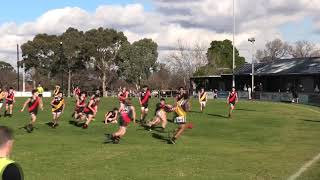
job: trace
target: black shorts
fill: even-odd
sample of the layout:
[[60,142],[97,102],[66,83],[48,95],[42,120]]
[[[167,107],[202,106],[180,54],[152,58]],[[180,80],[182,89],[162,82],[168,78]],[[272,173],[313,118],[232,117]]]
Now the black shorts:
[[121,117],[119,120],[119,126],[126,127],[131,123],[129,122],[125,122]]
[[29,111],[30,115],[34,114],[35,115],[39,114],[38,113],[38,109],[33,109],[35,110]]
[[12,105],[13,103],[13,101],[6,101],[7,106],[8,105]]
[[229,102],[230,106],[232,104],[234,107],[236,103],[235,101],[233,102]]
[[90,115],[94,115],[94,112],[91,110],[84,112],[87,116]]
[[75,111],[77,112],[75,113],[82,113],[84,111],[84,107],[79,107],[78,108],[77,107]]

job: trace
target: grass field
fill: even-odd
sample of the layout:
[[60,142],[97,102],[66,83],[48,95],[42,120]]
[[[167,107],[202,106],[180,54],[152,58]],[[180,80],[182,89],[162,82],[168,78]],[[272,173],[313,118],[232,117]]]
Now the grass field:
[[[226,118],[227,112],[227,104],[223,101],[209,101],[208,106],[204,113],[199,113],[199,105],[195,99],[192,104],[192,111],[188,116],[188,121],[193,123],[194,128],[185,132],[175,145],[166,144],[167,133],[145,131],[142,127],[130,125],[127,134],[118,145],[108,144],[103,144],[104,138],[104,133],[110,133],[117,129],[117,125],[110,125],[106,126],[102,123],[104,112],[118,105],[117,99],[107,98],[101,102],[96,120],[85,130],[69,124],[74,104],[72,99],[67,100],[67,107],[60,126],[56,129],[51,129],[45,123],[51,120],[49,99],[45,99],[45,110],[39,113],[37,125],[33,133],[27,134],[24,130],[19,128],[26,124],[29,119],[28,112],[21,113],[17,112],[25,99],[18,99],[13,118],[0,118],[0,123],[14,129],[16,141],[12,158],[21,164],[24,170],[26,180],[103,180],[112,179],[117,180],[128,179],[132,180],[193,179],[200,180],[204,179],[221,180],[253,180],[286,179],[298,170],[302,165],[320,152],[320,115],[319,108],[309,106],[262,102],[253,102],[243,101],[239,103],[232,119]],[[317,162],[299,178],[314,180],[320,179],[320,163]],[[152,110],[148,117],[152,117],[156,101],[152,99],[150,106]],[[166,131],[172,131],[176,126],[170,123]],[[137,100],[133,101],[137,104]]]

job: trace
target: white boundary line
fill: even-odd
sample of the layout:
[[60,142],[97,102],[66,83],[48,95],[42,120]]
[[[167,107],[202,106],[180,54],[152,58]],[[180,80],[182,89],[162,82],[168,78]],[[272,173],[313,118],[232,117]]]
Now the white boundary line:
[[317,155],[311,160],[307,162],[294,174],[290,176],[287,180],[295,180],[299,177],[300,177],[303,172],[304,172],[320,159],[320,153]]

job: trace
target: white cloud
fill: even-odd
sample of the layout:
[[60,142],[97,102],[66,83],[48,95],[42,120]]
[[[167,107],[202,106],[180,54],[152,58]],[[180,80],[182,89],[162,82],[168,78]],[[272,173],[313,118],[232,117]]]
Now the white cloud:
[[[163,50],[166,47],[174,47],[179,39],[187,43],[198,42],[203,42],[209,44],[213,40],[232,39],[232,0],[221,1],[217,0],[152,0],[155,7],[153,11],[146,11],[142,4],[129,4],[124,6],[118,5],[101,5],[92,13],[77,7],[67,7],[60,9],[54,9],[45,13],[33,21],[20,24],[10,22],[0,25],[0,59],[4,57],[9,57],[12,63],[15,58],[15,49],[17,43],[21,44],[32,39],[35,34],[39,33],[58,34],[63,32],[69,27],[74,27],[82,30],[86,30],[102,26],[115,28],[124,32],[130,41],[135,41],[145,37],[154,39]],[[257,38],[256,45],[259,49],[268,41],[276,38],[281,38],[279,27],[287,23],[300,21],[307,16],[314,18],[314,28],[320,32],[320,21],[316,16],[320,9],[320,1],[312,0],[258,0],[254,1],[250,0],[239,0],[236,5],[237,27],[236,44],[241,54],[245,56],[250,61],[251,54],[250,45],[247,41],[248,38],[253,36]],[[169,51],[162,51],[164,55]]]

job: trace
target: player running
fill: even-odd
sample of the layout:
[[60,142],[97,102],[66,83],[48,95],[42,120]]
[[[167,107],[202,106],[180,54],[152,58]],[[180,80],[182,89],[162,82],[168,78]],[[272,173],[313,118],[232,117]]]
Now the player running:
[[86,121],[82,128],[85,129],[87,129],[89,124],[91,123],[96,115],[98,107],[98,104],[100,100],[100,97],[98,96],[94,96],[90,101],[86,107],[85,106],[84,112],[86,116]]
[[77,100],[75,110],[72,116],[73,117],[76,119],[78,119],[82,116],[84,115],[84,110],[86,106],[86,94],[85,92],[81,92],[81,94],[79,98]]
[[[1,89],[3,88],[0,88],[0,112],[3,106],[4,101],[6,96],[6,92]],[[1,118],[1,113],[0,116]]]
[[31,118],[31,120],[29,124],[24,127],[27,131],[29,133],[30,133],[34,130],[33,129],[36,121],[38,110],[39,105],[42,111],[43,109],[43,105],[42,101],[40,97],[38,97],[38,93],[37,90],[32,90],[32,97],[28,98],[24,104],[21,110],[22,113],[28,104],[28,110],[30,114]]
[[235,106],[235,105],[238,101],[238,95],[236,91],[235,87],[233,87],[231,92],[229,92],[229,94],[227,98],[227,103],[230,107],[229,108],[229,112],[228,117],[231,118],[233,110],[234,110]]
[[171,145],[172,144],[175,144],[177,139],[178,139],[185,130],[188,127],[186,123],[186,119],[187,111],[189,111],[189,97],[185,92],[182,96],[181,94],[180,100],[177,101],[173,109],[175,111],[176,115],[174,122],[175,123],[179,125],[178,129],[175,131],[173,136],[170,140]]
[[107,134],[107,139],[105,142],[105,143],[109,143],[113,142],[114,144],[118,144],[120,140],[120,138],[124,136],[126,133],[127,128],[131,121],[133,121],[135,122],[136,115],[135,108],[132,106],[131,101],[132,100],[128,99],[124,102],[123,106],[124,105],[121,109],[119,109],[119,127],[118,131],[117,131],[111,135],[109,134]]
[[[8,93],[6,95],[6,104],[4,116],[5,117],[7,116],[12,117],[13,109],[13,105],[15,102],[15,100],[14,91],[12,87],[10,87]],[[9,110],[9,115],[8,113]]]
[[148,102],[151,97],[151,93],[149,88],[148,86],[144,86],[140,96],[139,98],[139,102],[141,106],[141,113],[140,122],[142,125],[145,121],[145,119],[148,113]]
[[201,112],[203,112],[204,108],[206,107],[207,99],[207,94],[204,89],[205,88],[201,88],[201,90],[198,95],[199,99],[200,107]]
[[105,119],[104,123],[106,124],[110,124],[111,122],[111,124],[118,123],[118,122],[117,120],[119,111],[118,108],[114,108],[113,110],[106,113],[105,115]]
[[128,99],[129,95],[129,93],[126,88],[127,87],[123,87],[123,89],[119,92],[118,97],[120,104],[120,108],[119,109],[124,106],[124,101],[125,103],[126,99]]
[[57,96],[56,95],[52,101],[51,100],[52,111],[53,119],[52,128],[56,128],[58,125],[58,123],[59,119],[65,108],[65,103],[62,92],[59,92]]
[[148,130],[151,131],[153,127],[161,123],[162,132],[164,132],[165,129],[167,124],[167,112],[169,112],[172,107],[171,105],[167,104],[166,103],[164,98],[161,98],[159,103],[156,106],[156,114],[153,120],[148,123],[147,122]]

